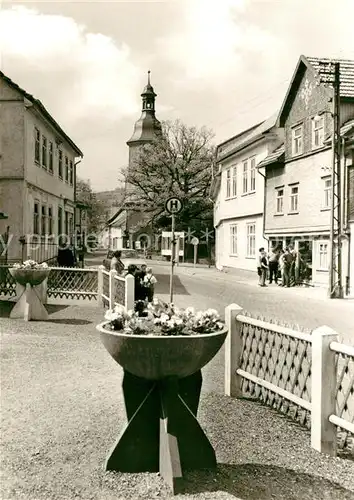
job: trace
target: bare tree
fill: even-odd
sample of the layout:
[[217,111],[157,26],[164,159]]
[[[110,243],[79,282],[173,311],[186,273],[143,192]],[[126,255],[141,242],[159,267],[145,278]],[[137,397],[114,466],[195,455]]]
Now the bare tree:
[[211,143],[213,136],[212,132],[204,127],[200,128],[189,127],[178,120],[174,122],[162,122],[162,133],[151,143],[142,146],[137,152],[131,166],[123,170],[123,176],[127,186],[127,197],[125,201],[134,200],[137,210],[141,209],[155,219],[160,226],[165,226],[163,213],[166,200],[173,196],[180,198],[183,203],[183,209],[177,218],[177,225],[180,226],[192,220],[210,219],[211,203],[209,199],[209,191],[214,165],[215,148]]

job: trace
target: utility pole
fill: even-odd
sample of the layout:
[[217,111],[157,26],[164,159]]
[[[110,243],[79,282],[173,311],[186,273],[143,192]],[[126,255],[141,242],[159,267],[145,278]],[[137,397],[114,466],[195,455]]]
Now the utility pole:
[[332,185],[331,216],[330,237],[331,255],[329,271],[329,285],[328,292],[329,298],[343,298],[342,273],[342,244],[341,240],[342,232],[341,181],[341,149],[340,126],[340,64],[337,62],[321,62],[319,71],[321,83],[329,84],[333,87],[332,110],[333,125],[332,140]]

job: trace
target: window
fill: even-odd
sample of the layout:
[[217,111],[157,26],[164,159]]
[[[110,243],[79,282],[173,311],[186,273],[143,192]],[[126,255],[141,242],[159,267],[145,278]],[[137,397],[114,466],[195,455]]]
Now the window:
[[73,172],[74,174],[73,167],[73,161],[70,161],[69,172],[69,179],[70,185],[73,185]]
[[60,235],[62,234],[63,226],[63,212],[62,207],[58,207],[58,235]]
[[227,170],[226,183],[226,198],[236,197],[237,195],[237,167],[235,166],[233,167],[232,167]]
[[46,234],[46,218],[47,220],[46,206],[44,205],[42,205],[41,212],[42,217],[41,218],[41,234],[44,235]]
[[255,187],[256,179],[256,160],[255,158],[251,158],[250,169],[250,192],[251,192],[255,191],[256,185]]
[[243,164],[243,192],[244,194],[248,192],[248,163],[246,160]]
[[231,172],[229,168],[226,172],[226,198],[230,198],[231,196]]
[[65,182],[69,182],[69,161],[67,156],[65,156]]
[[35,130],[35,154],[34,156],[35,162],[40,163],[40,132],[36,127]]
[[255,235],[256,231],[256,227],[253,223],[251,224],[247,224],[247,257],[255,257],[255,241],[256,237]]
[[33,232],[36,236],[39,232],[39,203],[37,202],[34,203],[33,223]]
[[237,168],[235,165],[232,169],[232,196],[235,197],[237,196]]
[[302,125],[293,128],[292,131],[292,154],[294,155],[298,155],[302,153],[303,151],[302,131],[303,129]]
[[298,212],[298,186],[291,186],[290,203],[290,212]]
[[58,168],[58,174],[60,179],[63,179],[63,157],[62,150],[59,150]]
[[65,234],[68,235],[69,233],[69,215],[67,211],[65,211],[65,213],[64,230]]
[[324,136],[324,117],[322,116],[316,118],[316,117],[312,119],[312,148],[314,149],[323,146]]
[[[69,214],[68,219],[68,235],[72,236],[73,234],[73,214]],[[180,245],[181,247],[181,242]]]
[[236,256],[237,254],[237,225],[230,225],[230,255]]
[[323,179],[324,185],[324,190],[323,205],[323,209],[327,209],[331,208],[332,194],[332,181],[330,177],[328,177]]
[[47,168],[47,138],[44,136],[42,136],[42,166],[45,168]]
[[278,188],[276,194],[276,213],[278,214],[282,214],[284,209],[284,189],[282,188]]
[[318,246],[319,252],[319,269],[322,270],[328,271],[328,243],[319,243],[319,248]]
[[48,231],[49,235],[52,235],[53,233],[53,211],[52,207],[48,207]]
[[53,173],[53,143],[51,142],[49,142],[49,155],[48,168],[50,173]]

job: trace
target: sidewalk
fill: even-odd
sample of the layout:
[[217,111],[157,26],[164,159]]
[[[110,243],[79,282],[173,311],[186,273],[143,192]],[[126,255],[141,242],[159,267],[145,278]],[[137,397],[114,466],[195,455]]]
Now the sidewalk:
[[[258,274],[252,271],[233,268],[229,268],[226,270],[220,271],[214,267],[210,268],[203,266],[195,267],[183,264],[175,267],[175,273],[179,275],[194,276],[204,280],[218,280],[224,282],[226,281],[230,283],[235,282],[259,288]],[[321,300],[329,300],[327,288],[319,286],[305,286],[305,285],[286,288],[273,284],[267,283],[267,288],[273,292],[280,294],[294,295]],[[354,297],[347,297],[344,299],[331,299],[331,303],[333,300],[337,303],[344,303],[352,305],[354,308]]]
[[[125,423],[124,403],[121,390],[121,369],[110,357],[100,341],[95,325],[102,320],[103,312],[95,305],[81,304],[76,306],[51,306],[49,322],[27,322],[20,320],[10,320],[4,313],[0,319],[2,362],[2,417],[1,422],[2,472],[1,497],[5,500],[55,500],[61,498],[67,500],[113,500],[173,499],[158,474],[138,474],[104,473],[103,467],[106,455]],[[188,472],[183,496],[175,496],[175,500],[315,500],[354,500],[354,462],[343,458],[331,458],[311,450],[308,431],[266,407],[252,401],[231,399],[222,394],[223,372],[219,365],[211,362],[204,371],[204,382],[199,415],[199,420],[215,449],[219,466],[216,472]],[[214,378],[222,390],[216,392]]]

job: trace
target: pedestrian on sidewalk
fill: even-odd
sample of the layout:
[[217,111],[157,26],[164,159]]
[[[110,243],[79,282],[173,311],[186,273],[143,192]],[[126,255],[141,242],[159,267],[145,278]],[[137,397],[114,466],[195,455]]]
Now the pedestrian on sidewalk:
[[268,286],[265,283],[267,274],[268,266],[268,260],[263,246],[259,250],[258,263],[257,272],[258,270],[259,282],[259,286],[264,287]]
[[291,272],[292,268],[293,259],[293,255],[290,250],[289,247],[286,247],[285,251],[282,257],[283,263],[283,282],[282,286],[286,287],[290,287]]
[[113,257],[110,264],[110,268],[111,270],[115,270],[119,275],[123,273],[125,267],[122,261],[121,260],[121,251],[116,251],[113,253]]
[[279,286],[283,286],[284,284],[284,261],[283,256],[285,252],[283,248],[281,248],[279,253],[278,272],[280,276],[280,283],[278,283]]
[[272,284],[274,278],[274,280],[277,285],[278,281],[278,271],[279,267],[280,249],[277,247],[273,247],[270,252],[269,257],[269,283]]

